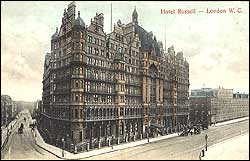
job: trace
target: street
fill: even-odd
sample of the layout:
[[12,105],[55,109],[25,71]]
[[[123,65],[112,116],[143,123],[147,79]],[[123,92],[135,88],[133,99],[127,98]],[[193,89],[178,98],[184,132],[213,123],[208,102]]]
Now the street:
[[114,159],[120,159],[133,160],[137,159],[139,160],[143,159],[147,160],[160,159],[168,160],[173,159],[187,159],[198,160],[200,151],[205,147],[205,135],[208,134],[208,147],[214,144],[233,137],[241,134],[249,132],[249,120],[244,121],[217,127],[209,127],[209,129],[201,132],[201,134],[184,137],[177,137],[159,141],[140,146],[130,148],[109,153],[91,157],[85,159],[97,160]]
[[[21,112],[20,116],[15,126],[14,126],[8,142],[5,147],[1,152],[1,160],[4,159],[18,160],[23,159],[21,160],[28,159],[58,159],[57,157],[46,151],[42,149],[35,144],[35,141],[33,136],[29,127],[29,123],[31,122],[31,118],[30,114],[26,111],[22,111],[24,112]],[[23,134],[18,134],[17,132],[19,127],[22,122],[24,125],[24,129]],[[26,121],[24,121],[24,116],[26,119]]]
[[[211,127],[207,130],[202,131],[201,134],[183,137],[176,137],[158,141],[134,147],[99,155],[90,157],[84,159],[98,160],[113,159],[124,159],[128,160],[141,159],[162,159],[166,160],[175,159],[191,159],[195,160],[199,159],[199,154],[201,150],[205,147],[205,136],[207,133],[208,139],[208,146],[215,144],[222,141],[239,135],[244,134],[249,132],[249,120],[245,120],[240,122],[236,122],[231,124],[215,127],[216,126]],[[1,152],[1,159],[14,159],[12,160],[21,159],[60,159],[48,152],[42,149],[35,144],[35,140],[29,127],[29,123],[31,122],[31,115],[27,112],[22,112],[15,127],[14,127],[9,140],[6,146]],[[21,123],[25,124],[24,125],[24,134],[18,134],[17,130]],[[28,120],[24,121],[24,116]]]

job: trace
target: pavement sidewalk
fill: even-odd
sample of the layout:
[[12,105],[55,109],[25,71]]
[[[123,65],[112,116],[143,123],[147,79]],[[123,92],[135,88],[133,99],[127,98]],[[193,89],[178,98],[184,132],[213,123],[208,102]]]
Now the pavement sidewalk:
[[15,119],[9,123],[7,127],[1,127],[2,134],[1,135],[1,149],[2,149],[6,141],[7,142],[8,141],[8,137],[12,131],[12,130],[16,124],[17,120]]
[[206,151],[205,152],[205,156],[201,159],[204,160],[249,160],[249,132],[246,134],[245,134],[232,138],[216,144],[207,148],[209,149]]
[[93,156],[111,152],[123,149],[137,146],[145,144],[154,142],[165,139],[172,138],[178,136],[178,133],[175,133],[163,136],[159,136],[155,138],[150,138],[149,141],[149,143],[147,139],[140,140],[133,142],[126,143],[118,145],[114,145],[112,149],[112,147],[104,147],[100,149],[90,150],[92,151],[87,152],[83,152],[78,154],[74,154],[67,151],[64,151],[64,157],[62,157],[62,149],[59,148],[46,143],[41,136],[37,129],[35,129],[34,136],[36,136],[35,139],[37,145],[43,149],[49,152],[62,159],[80,159],[87,158]]
[[233,123],[242,121],[247,120],[249,120],[249,116],[247,117],[245,117],[231,120],[222,122],[215,124],[216,128],[218,126],[221,126]]
[[[112,147],[104,147],[100,149],[95,149],[88,152],[83,152],[78,154],[74,154],[70,152],[66,151],[64,151],[64,157],[62,157],[62,154],[63,150],[59,148],[46,143],[41,136],[38,130],[36,128],[34,133],[33,133],[35,138],[36,144],[43,149],[53,154],[59,158],[64,159],[80,159],[87,158],[93,156],[111,152],[119,150],[137,146],[145,144],[154,142],[165,139],[172,138],[178,136],[178,133],[175,133],[163,136],[159,136],[154,138],[150,138],[149,141],[149,143],[147,139],[140,140],[133,142],[125,143],[118,145],[114,145],[112,149]],[[242,118],[228,121],[216,124],[216,126],[220,126],[249,119],[249,117],[244,117],[246,118]]]

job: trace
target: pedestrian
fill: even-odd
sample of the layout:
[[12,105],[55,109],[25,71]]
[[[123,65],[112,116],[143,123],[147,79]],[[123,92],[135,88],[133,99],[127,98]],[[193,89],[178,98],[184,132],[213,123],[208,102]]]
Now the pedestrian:
[[202,154],[202,152],[200,152],[199,156],[199,160],[201,160]]

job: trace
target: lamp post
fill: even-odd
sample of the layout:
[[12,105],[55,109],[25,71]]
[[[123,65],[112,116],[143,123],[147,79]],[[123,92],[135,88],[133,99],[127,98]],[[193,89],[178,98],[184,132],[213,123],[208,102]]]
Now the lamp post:
[[62,157],[64,157],[64,154],[65,142],[64,138],[62,138],[63,147],[62,150]]
[[207,143],[208,135],[206,133],[205,138],[205,143],[206,141],[205,149],[207,152]]
[[110,139],[112,139],[111,143],[112,145],[112,150],[113,148],[114,140],[114,136],[112,134],[112,138]]
[[198,110],[196,110],[195,113],[195,122],[197,125],[198,115]]

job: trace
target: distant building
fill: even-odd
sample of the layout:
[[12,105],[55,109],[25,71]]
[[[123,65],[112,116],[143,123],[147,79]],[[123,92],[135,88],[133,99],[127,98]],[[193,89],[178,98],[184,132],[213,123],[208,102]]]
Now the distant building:
[[206,125],[210,125],[213,123],[234,119],[242,117],[249,116],[249,94],[235,93],[233,93],[233,89],[228,89],[220,88],[221,87],[214,89],[210,88],[206,88],[191,90],[190,105],[190,120],[194,123],[202,123]]
[[6,125],[12,120],[13,120],[17,113],[17,109],[15,101],[13,101],[11,97],[7,95],[1,95],[1,126],[5,126]]
[[42,100],[38,100],[34,102],[34,104],[32,112],[32,118],[36,119],[40,119],[41,110],[42,106]]

